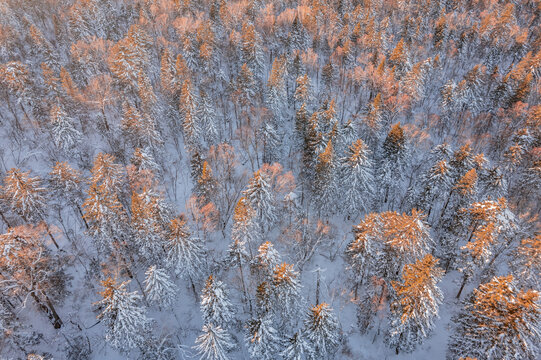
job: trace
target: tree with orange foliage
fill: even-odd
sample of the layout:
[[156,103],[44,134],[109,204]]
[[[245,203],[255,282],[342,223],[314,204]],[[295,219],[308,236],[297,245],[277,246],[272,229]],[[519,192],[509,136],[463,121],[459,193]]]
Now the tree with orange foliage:
[[53,304],[61,300],[66,294],[66,286],[69,279],[64,272],[65,259],[58,255],[53,254],[45,245],[45,238],[48,234],[48,230],[43,224],[38,226],[24,225],[9,229],[7,233],[0,235],[0,285],[2,293],[11,295],[13,302],[19,298],[21,310],[26,306],[27,298],[32,297],[39,309],[47,314],[56,329],[64,325]]
[[37,177],[30,177],[30,171],[24,172],[17,168],[13,168],[8,171],[4,181],[4,185],[0,187],[0,198],[5,205],[18,215],[22,217],[25,222],[43,220],[46,208],[45,188],[41,187],[41,180]]
[[[505,198],[502,198],[497,201],[489,200],[474,203],[468,208],[460,210],[464,215],[469,232],[469,237],[466,232],[467,242],[462,248],[463,252],[461,258],[462,265],[460,269],[463,273],[463,280],[457,296],[459,298],[464,287],[474,274],[475,270],[486,265],[490,265],[499,254],[493,254],[494,250],[498,244],[498,240],[501,234],[505,234],[513,225],[510,218],[506,217],[507,204]],[[511,241],[505,240],[509,243]]]
[[395,299],[391,305],[392,317],[390,321],[388,344],[395,349],[397,354],[401,351],[408,352],[413,351],[416,344],[421,343],[430,333],[434,327],[434,320],[438,315],[439,306],[442,302],[443,295],[437,284],[443,276],[443,270],[437,266],[438,260],[428,253],[424,258],[417,260],[414,264],[405,265],[402,274],[402,282],[392,281]]
[[367,214],[361,222],[353,229],[355,236],[354,240],[347,247],[346,254],[350,267],[354,274],[356,286],[362,284],[365,278],[374,276],[384,279],[390,286],[391,282],[400,279],[403,266],[413,259],[420,259],[427,253],[432,242],[428,227],[424,221],[425,215],[418,211],[413,209],[410,215],[393,212],[373,213]]
[[454,335],[452,334],[448,349],[448,359],[455,359],[461,356],[468,356],[491,360],[500,359],[535,359],[540,357],[538,344],[541,340],[539,330],[539,326],[541,318],[541,310],[539,306],[539,292],[531,289],[518,290],[513,275],[496,277],[475,289],[472,295],[465,303],[463,311],[454,320],[456,324]]
[[523,285],[539,290],[541,286],[541,233],[533,237],[524,239],[523,239],[514,253],[513,261],[510,262],[511,267],[515,269],[517,276]]

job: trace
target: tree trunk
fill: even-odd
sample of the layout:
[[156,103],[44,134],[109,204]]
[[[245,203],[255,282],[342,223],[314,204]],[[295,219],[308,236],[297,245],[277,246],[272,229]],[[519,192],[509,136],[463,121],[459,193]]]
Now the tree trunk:
[[463,280],[460,288],[456,296],[457,299],[459,299],[464,288],[467,282],[468,276],[467,278],[466,273],[463,278]]

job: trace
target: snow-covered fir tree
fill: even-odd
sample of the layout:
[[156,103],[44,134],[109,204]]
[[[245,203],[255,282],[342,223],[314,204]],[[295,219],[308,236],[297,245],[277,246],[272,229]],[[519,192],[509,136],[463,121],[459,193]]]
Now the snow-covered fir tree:
[[234,347],[231,337],[224,329],[211,323],[208,323],[203,326],[201,335],[198,336],[196,340],[196,345],[194,347],[197,351],[200,360],[226,360],[230,359],[227,354],[228,351]]
[[201,293],[201,303],[200,308],[203,320],[205,324],[213,324],[225,329],[229,327],[234,315],[233,306],[229,299],[229,297],[223,282],[215,280],[212,274],[210,275]]
[[129,281],[126,281],[119,284],[113,279],[109,277],[101,282],[104,289],[100,293],[102,299],[95,303],[100,309],[100,313],[97,318],[102,320],[106,328],[106,332],[105,339],[113,346],[123,351],[128,351],[136,347],[144,341],[144,333],[149,325],[149,321],[146,316],[144,308],[138,305],[141,296],[136,292],[129,292],[127,288]]
[[261,230],[266,230],[272,226],[276,218],[276,210],[274,194],[270,184],[270,180],[266,174],[258,169],[250,180],[245,191],[242,193],[251,207],[256,213]]
[[312,348],[312,351],[310,355],[312,359],[330,359],[335,357],[335,351],[339,344],[340,331],[338,321],[332,308],[327,303],[321,303],[321,304],[311,307],[304,321],[304,332],[309,343]]
[[280,344],[278,332],[274,326],[271,313],[268,313],[258,318],[249,320],[246,325],[247,332],[246,339],[246,343],[251,359],[271,360],[275,358]]
[[371,160],[369,159],[370,151],[360,138],[350,146],[346,155],[341,161],[341,175],[340,177],[341,185],[340,189],[343,189],[345,197],[343,206],[347,214],[351,214],[355,216],[361,211],[365,212],[369,209],[371,202],[371,194],[373,193],[375,186],[373,177]]
[[178,290],[177,286],[171,281],[169,276],[166,271],[153,265],[149,267],[145,273],[145,291],[147,300],[151,303],[166,307],[171,305],[175,301]]

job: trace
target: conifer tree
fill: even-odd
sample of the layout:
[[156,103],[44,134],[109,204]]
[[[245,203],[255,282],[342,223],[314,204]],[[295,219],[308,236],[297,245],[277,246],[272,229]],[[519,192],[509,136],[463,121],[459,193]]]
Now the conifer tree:
[[195,286],[193,282],[203,271],[205,250],[199,239],[194,237],[189,231],[186,221],[182,216],[171,220],[169,227],[169,233],[166,247],[167,251],[167,262],[169,267],[173,269],[177,274],[189,279],[195,295]]
[[369,208],[371,201],[371,195],[374,191],[374,183],[371,160],[369,159],[370,151],[361,139],[359,139],[350,146],[345,157],[341,159],[341,185],[340,189],[344,191],[345,196],[343,206],[347,214],[352,214],[356,216],[360,211],[366,212]]
[[60,105],[55,105],[51,110],[51,116],[50,114],[52,128],[51,129],[54,141],[56,146],[65,151],[67,151],[74,147],[76,144],[80,142],[82,134],[76,129],[73,123],[69,117],[68,117],[66,112],[62,109]]
[[144,308],[137,305],[141,297],[137,292],[129,292],[127,288],[129,281],[126,281],[119,284],[113,279],[109,277],[101,282],[104,289],[100,292],[102,299],[95,303],[101,310],[98,319],[102,320],[107,328],[105,338],[112,346],[122,351],[128,351],[138,345],[143,343],[144,339],[143,333],[147,328],[149,324],[144,312]]
[[268,277],[272,276],[275,267],[280,264],[280,255],[274,247],[272,243],[267,241],[260,245],[258,249],[258,253],[253,260],[253,264],[264,276]]
[[[64,271],[66,259],[54,254],[45,246],[48,230],[43,224],[38,226],[24,225],[9,229],[6,233],[0,235],[0,270],[1,276],[0,289],[5,296],[5,300],[12,301],[16,298],[23,299],[32,298],[40,310],[47,315],[57,330],[64,324],[53,304],[63,299],[66,294],[65,288],[68,284],[68,278]],[[21,302],[21,311],[25,304],[26,300]]]
[[321,211],[325,213],[330,211],[334,208],[335,204],[337,188],[336,169],[337,165],[335,159],[334,147],[331,140],[329,140],[323,152],[319,154],[315,169],[314,190],[316,203],[316,207]]
[[19,169],[13,168],[8,171],[4,181],[4,185],[0,188],[2,201],[14,212],[20,216],[26,221],[31,221],[42,220],[45,214],[46,204],[45,193],[46,189],[41,186],[39,177],[30,177],[30,171],[24,172]]
[[[231,235],[233,243],[229,249],[238,249],[235,252],[235,258],[245,256],[245,250],[240,252],[238,250],[242,248],[247,244],[250,255],[250,258],[253,257],[253,248],[257,243],[259,239],[259,231],[254,220],[255,220],[255,212],[250,205],[245,197],[241,197],[236,206],[233,215],[233,223]],[[238,262],[241,259],[236,259],[232,258],[232,261]]]
[[176,298],[178,290],[175,284],[171,281],[169,276],[164,269],[158,268],[154,265],[149,267],[145,273],[146,276],[145,281],[145,291],[147,300],[152,303],[162,306],[168,307],[173,303]]
[[334,352],[337,348],[339,343],[339,324],[332,308],[327,303],[322,303],[311,308],[310,309],[304,322],[304,332],[313,350],[311,357],[313,359],[329,359],[334,357]]
[[209,147],[216,144],[218,137],[218,129],[216,121],[216,115],[214,107],[213,107],[211,98],[204,91],[200,91],[200,98],[199,107],[197,111],[197,117],[201,127],[203,131],[203,137]]
[[203,325],[202,333],[196,340],[196,346],[193,347],[197,350],[201,360],[228,360],[227,351],[233,348],[233,345],[231,337],[224,329],[211,323]]
[[200,144],[201,128],[197,116],[197,102],[191,80],[186,79],[183,84],[181,89],[179,110],[181,115],[182,127],[187,147],[190,150],[199,148]]
[[399,188],[404,177],[406,168],[407,150],[406,138],[402,127],[401,127],[399,123],[392,126],[383,144],[383,154],[379,177],[382,184],[384,202],[387,203],[391,198],[391,207],[398,195]]
[[251,359],[271,360],[275,358],[279,343],[279,336],[276,328],[274,328],[271,314],[268,313],[258,318],[249,320],[246,325],[247,331],[246,342]]
[[278,311],[282,313],[284,322],[289,323],[291,319],[288,319],[288,314],[299,309],[301,300],[301,286],[298,277],[298,273],[293,268],[293,266],[284,262],[281,264],[274,267],[272,278],[272,289],[275,300],[274,299]]
[[396,294],[396,299],[391,305],[392,316],[388,342],[390,346],[394,347],[397,353],[401,351],[409,352],[413,350],[416,344],[422,342],[430,333],[434,327],[434,320],[438,315],[438,310],[443,298],[442,292],[436,285],[443,276],[443,270],[437,267],[438,260],[428,253],[424,258],[405,266],[402,272],[402,282],[392,282],[392,286]]
[[301,360],[311,358],[312,354],[312,349],[305,338],[303,333],[299,331],[285,341],[284,345],[284,349],[281,353],[281,356],[286,360]]
[[265,173],[258,169],[250,180],[245,191],[244,190],[243,195],[246,199],[251,207],[256,213],[261,230],[266,230],[270,228],[276,220],[274,197],[273,190],[271,187],[269,177]]
[[512,268],[516,269],[516,273],[521,282],[527,286],[539,290],[541,281],[541,235],[536,235],[535,237],[523,239],[514,254],[514,258],[511,264]]
[[210,275],[201,293],[201,305],[200,307],[204,324],[213,324],[222,328],[227,328],[233,319],[234,313],[232,304],[229,299],[225,286],[221,281],[216,281],[212,275]]
[[539,347],[540,335],[538,330],[540,321],[539,292],[530,289],[518,290],[512,275],[496,277],[475,289],[471,297],[465,302],[463,311],[455,318],[456,327],[448,348],[448,359],[468,356],[483,359],[533,359],[539,357]]

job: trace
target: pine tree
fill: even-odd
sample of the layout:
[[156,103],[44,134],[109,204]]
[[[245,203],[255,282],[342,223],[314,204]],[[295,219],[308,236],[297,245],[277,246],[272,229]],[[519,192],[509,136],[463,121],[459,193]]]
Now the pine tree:
[[71,149],[80,142],[82,134],[76,129],[71,119],[67,115],[60,105],[56,105],[51,109],[51,113],[50,115],[52,128],[51,129],[55,145],[66,152]]
[[218,137],[218,130],[216,120],[216,115],[214,107],[213,107],[211,98],[203,91],[200,91],[200,98],[199,107],[197,113],[197,117],[201,127],[203,133],[203,137],[207,143],[208,147],[216,144]]
[[263,230],[269,229],[273,225],[276,220],[276,214],[275,216],[276,206],[275,208],[273,189],[271,188],[269,176],[260,170],[257,170],[250,180],[245,191],[244,190],[243,195],[256,213],[260,227]]
[[334,357],[335,351],[338,347],[339,343],[339,323],[331,307],[327,303],[322,303],[315,306],[310,309],[304,322],[304,332],[308,341],[313,349],[311,356],[312,359],[329,359]]
[[148,320],[145,315],[143,308],[137,305],[141,297],[137,292],[128,292],[127,286],[130,281],[126,281],[119,284],[113,279],[109,277],[101,282],[104,289],[100,292],[102,299],[95,303],[101,310],[98,319],[102,320],[107,328],[105,336],[106,340],[114,347],[122,351],[128,351],[138,345],[143,343],[144,339],[143,333],[148,326]]
[[145,273],[146,276],[145,281],[145,291],[147,300],[152,303],[162,306],[167,307],[171,306],[176,299],[178,290],[175,284],[171,281],[169,276],[164,269],[158,268],[154,265],[149,267]]
[[341,178],[340,176],[341,185],[340,190],[343,189],[345,196],[343,206],[347,214],[351,214],[355,216],[361,211],[365,212],[369,209],[371,202],[371,195],[374,191],[374,182],[372,170],[372,163],[369,157],[370,151],[361,139],[359,139],[350,146],[345,157],[341,159]]
[[481,285],[465,303],[463,311],[454,320],[456,325],[455,332],[451,337],[448,349],[448,360],[468,356],[483,359],[534,359],[540,356],[539,342],[541,337],[538,330],[540,321],[539,294],[536,290],[518,290],[513,276],[494,277],[490,282]]
[[227,351],[233,348],[231,337],[224,329],[211,323],[203,325],[202,333],[196,340],[196,346],[193,347],[197,350],[201,360],[228,360]]
[[259,239],[259,232],[256,226],[255,219],[255,211],[253,210],[245,197],[241,197],[236,206],[233,215],[233,223],[231,233],[231,235],[233,242],[230,249],[230,254],[234,254],[234,258],[230,259],[235,262],[241,261],[237,258],[246,256],[245,251],[231,251],[233,249],[243,249],[247,243],[250,255],[250,258],[253,257],[253,248]]
[[387,203],[391,199],[391,206],[395,203],[395,199],[399,196],[399,188],[404,177],[406,169],[407,151],[406,137],[405,137],[403,128],[402,128],[399,123],[392,126],[383,144],[383,155],[379,177],[382,184],[382,188],[384,192],[383,197],[384,202]]
[[146,113],[142,114],[134,107],[125,103],[123,109],[122,129],[127,136],[131,141],[132,145],[135,147],[141,147],[156,148],[164,142],[157,128],[155,121]]
[[115,163],[116,159],[114,155],[103,153],[99,153],[94,160],[93,166],[91,170],[91,178],[90,180],[91,184],[102,187],[102,190],[109,194],[119,194],[122,187],[124,172],[121,165]]
[[277,330],[274,328],[271,314],[267,313],[259,318],[249,320],[246,325],[247,331],[246,342],[251,359],[270,360],[275,359],[279,344],[279,338]]
[[181,89],[179,110],[181,115],[183,132],[185,137],[186,145],[189,150],[194,149],[198,149],[200,146],[200,142],[201,128],[197,116],[197,103],[191,81],[187,78],[183,84]]
[[293,312],[294,314],[298,308],[299,310],[301,299],[301,286],[298,278],[299,274],[294,270],[293,266],[284,262],[281,264],[274,267],[272,278],[272,289],[275,300],[274,299],[278,311],[282,313],[284,322],[286,323],[291,322],[287,314]]
[[254,105],[255,101],[257,86],[253,73],[245,62],[241,67],[238,75],[236,81],[235,97],[242,107],[249,107]]
[[200,240],[194,237],[189,231],[186,221],[182,216],[174,219],[170,221],[168,241],[166,246],[167,252],[167,262],[170,268],[174,269],[176,274],[189,278],[192,284],[192,289],[194,289],[193,279],[198,277],[203,271],[204,259],[205,250]]
[[284,346],[284,350],[280,354],[284,360],[301,360],[313,357],[312,349],[305,338],[303,333],[299,331],[285,341]]
[[201,293],[201,311],[203,320],[205,324],[213,324],[222,328],[227,328],[233,319],[234,315],[233,306],[229,299],[229,297],[224,284],[220,281],[216,281],[212,275],[210,275]]
[[317,208],[324,213],[330,212],[336,205],[337,186],[336,179],[336,169],[337,165],[335,159],[334,147],[331,140],[329,140],[323,152],[319,154],[315,168],[314,191],[315,199]]
[[88,197],[84,202],[82,206],[85,220],[88,224],[90,228],[90,233],[95,237],[99,250],[109,252],[113,250],[115,240],[126,231],[126,216],[124,210],[115,193],[110,193],[106,188],[106,184],[100,184],[92,183],[87,191]]
[[261,48],[261,41],[260,36],[255,28],[253,24],[245,22],[242,26],[241,37],[242,58],[243,62],[247,64],[257,77],[262,76],[261,71],[263,67],[263,52]]
[[539,234],[534,237],[523,239],[514,254],[514,258],[511,264],[512,268],[516,269],[515,273],[516,273],[521,282],[521,283],[534,289],[540,289],[541,275],[541,235]]
[[390,346],[395,348],[397,353],[401,351],[409,352],[413,350],[416,344],[422,342],[434,328],[434,320],[438,315],[438,310],[443,298],[442,292],[436,285],[443,276],[443,270],[437,267],[438,260],[428,253],[424,258],[405,266],[402,272],[402,282],[392,282],[392,286],[396,294],[396,299],[391,305],[392,316],[388,342]]
[[280,257],[279,253],[275,249],[272,243],[267,241],[260,245],[258,249],[258,253],[255,257],[252,263],[263,275],[268,277],[272,276],[274,269],[280,262]]

